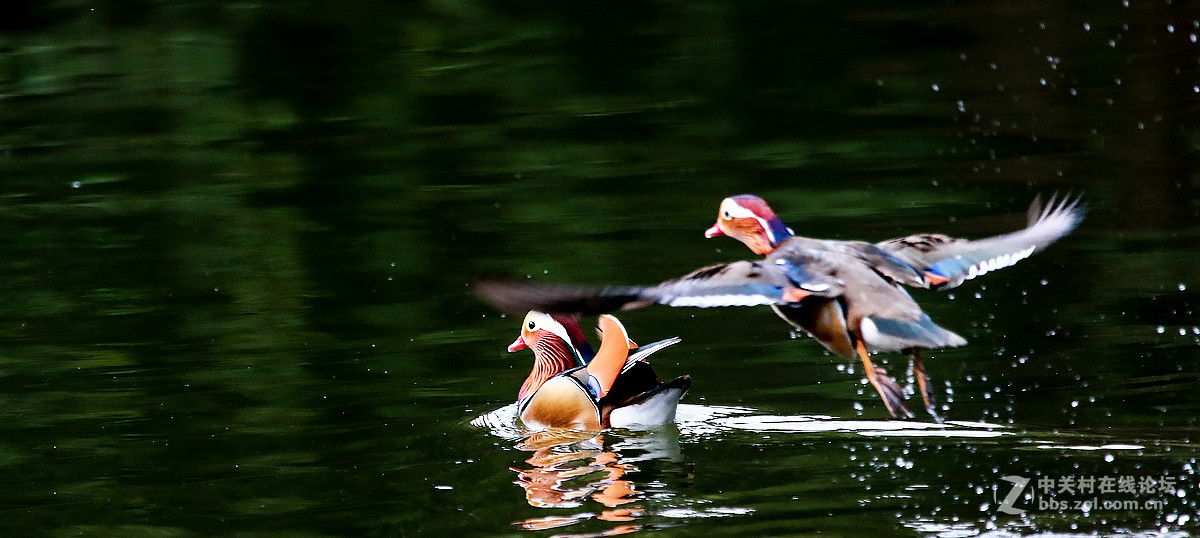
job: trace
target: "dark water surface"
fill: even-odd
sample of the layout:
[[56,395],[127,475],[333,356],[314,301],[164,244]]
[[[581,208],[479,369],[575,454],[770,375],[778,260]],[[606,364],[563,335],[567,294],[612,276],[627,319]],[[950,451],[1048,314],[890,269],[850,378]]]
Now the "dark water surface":
[[[89,2],[6,2],[0,15],[0,480],[0,535],[486,535],[549,532],[590,535],[630,531],[709,534],[914,534],[1174,532],[1196,527],[1200,388],[1200,232],[1196,192],[1200,102],[1200,17],[1182,1],[956,3],[620,2],[569,4],[438,2],[271,3]],[[976,237],[1013,230],[1036,193],[1085,192],[1091,213],[1078,231],[1040,255],[947,293],[914,292],[935,320],[971,340],[968,347],[931,352],[926,362],[947,422],[892,421],[858,369],[790,332],[768,309],[644,309],[621,316],[635,339],[683,338],[654,359],[661,376],[693,375],[678,427],[656,432],[608,432],[596,438],[525,438],[504,412],[532,363],[529,354],[506,354],[519,325],[472,297],[468,283],[486,273],[583,283],[653,283],[707,264],[748,257],[736,241],[702,238],[723,196],[759,193],[802,235],[878,240],[921,230]],[[1031,480],[1006,514],[1002,503],[1014,485],[1003,478]]]

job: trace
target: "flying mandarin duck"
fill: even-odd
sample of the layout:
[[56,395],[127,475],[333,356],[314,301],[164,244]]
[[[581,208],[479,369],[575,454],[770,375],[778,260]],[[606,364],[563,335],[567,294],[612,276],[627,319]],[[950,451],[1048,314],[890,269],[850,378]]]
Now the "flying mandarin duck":
[[592,314],[659,304],[676,307],[771,306],[780,317],[810,334],[828,350],[845,358],[860,357],[868,380],[881,397],[890,415],[913,416],[904,405],[904,390],[869,358],[872,352],[901,351],[912,355],[915,375],[926,409],[936,416],[931,385],[920,358],[919,350],[963,346],[967,340],[931,321],[903,286],[945,290],[958,286],[964,281],[1018,263],[1074,230],[1086,213],[1078,198],[1053,198],[1044,206],[1039,196],[1029,208],[1026,227],[1015,232],[976,240],[957,239],[940,234],[917,234],[875,243],[807,238],[795,235],[759,196],[740,194],[722,200],[716,223],[705,232],[706,237],[731,236],[765,259],[711,265],[654,286],[587,287],[512,281],[486,281],[478,284],[477,293],[501,310]]

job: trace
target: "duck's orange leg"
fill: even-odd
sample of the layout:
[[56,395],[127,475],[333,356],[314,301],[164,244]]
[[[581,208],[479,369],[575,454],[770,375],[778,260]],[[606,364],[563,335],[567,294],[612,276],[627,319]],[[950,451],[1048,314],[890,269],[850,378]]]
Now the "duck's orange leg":
[[914,378],[915,376],[927,411],[932,415],[936,416],[935,407],[935,401],[931,385],[930,377],[926,373],[917,348],[913,348],[912,351]]
[[874,366],[861,340],[856,343],[856,350],[862,360],[867,378],[881,397],[887,409],[892,416],[896,417],[898,412],[910,419],[913,415],[903,404],[904,398],[903,391],[894,379],[886,375],[885,371]]

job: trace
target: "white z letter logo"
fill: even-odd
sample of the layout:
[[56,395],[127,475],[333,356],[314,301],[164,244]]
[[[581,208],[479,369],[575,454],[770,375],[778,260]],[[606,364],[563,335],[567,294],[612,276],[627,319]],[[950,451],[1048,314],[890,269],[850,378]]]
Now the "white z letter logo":
[[1006,514],[1015,515],[1023,514],[1025,510],[1017,508],[1013,506],[1027,486],[1030,480],[1024,477],[1012,475],[1001,477],[1001,480],[1009,482],[1013,484],[1012,488],[1004,499],[999,505],[998,510]]

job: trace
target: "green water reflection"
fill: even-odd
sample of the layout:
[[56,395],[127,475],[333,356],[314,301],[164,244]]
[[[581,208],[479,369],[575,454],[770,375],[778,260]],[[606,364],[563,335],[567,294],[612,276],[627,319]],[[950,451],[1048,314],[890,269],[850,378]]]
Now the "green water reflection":
[[[558,532],[663,531],[758,535],[806,532],[969,535],[995,529],[1017,532],[1171,531],[1195,527],[1200,336],[1196,177],[1199,21],[1180,4],[862,4],[607,2],[554,7],[507,3],[85,3],[9,2],[0,18],[0,332],[0,525],[6,535],[519,534],[527,523],[563,522]],[[934,319],[971,340],[971,346],[932,353],[926,362],[948,419],[994,435],[947,435],[882,426],[886,413],[850,366],[797,338],[767,310],[645,309],[622,316],[635,339],[684,338],[656,367],[664,375],[692,374],[692,418],[665,432],[611,432],[594,444],[550,445],[548,454],[580,454],[564,469],[598,468],[572,484],[628,482],[615,508],[586,493],[572,506],[534,506],[522,486],[545,468],[519,437],[470,423],[512,402],[529,360],[503,352],[518,324],[473,298],[468,283],[486,273],[585,283],[650,283],[743,255],[740,244],[702,238],[723,196],[755,191],[802,235],[878,240],[920,230],[981,237],[1015,228],[1035,193],[1085,191],[1092,212],[1076,233],[1032,259],[947,294],[916,294]],[[1138,497],[1165,502],[1159,509],[1058,512],[1023,499],[1023,516],[998,512],[1008,476],[1175,476],[1181,495]]]

